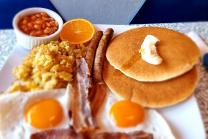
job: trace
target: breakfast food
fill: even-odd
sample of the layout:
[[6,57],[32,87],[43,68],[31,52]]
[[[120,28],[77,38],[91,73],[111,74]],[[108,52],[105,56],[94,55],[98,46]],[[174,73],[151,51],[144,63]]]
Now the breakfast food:
[[107,48],[108,45],[113,36],[113,32],[114,32],[112,28],[108,28],[105,32],[103,36],[100,41],[99,45],[97,49],[94,63],[93,73],[93,77],[95,82],[99,82],[103,81],[102,76],[102,72],[103,66],[105,59],[105,55]]
[[193,94],[194,90],[196,87],[198,79],[198,72],[196,64],[197,64],[199,57],[199,50],[193,42],[186,36],[178,32],[164,28],[154,27],[143,27],[130,30],[119,35],[113,39],[108,48],[106,54],[108,61],[105,62],[103,73],[103,77],[105,82],[111,91],[119,97],[123,99],[127,99],[137,103],[145,107],[154,108],[160,108],[173,105],[183,101]]
[[[137,138],[148,139],[154,138],[159,139],[164,138],[173,139],[175,138],[169,126],[160,114],[156,110],[148,108],[158,108],[170,106],[180,102],[187,98],[192,94],[197,82],[198,74],[196,65],[199,54],[198,50],[192,41],[183,35],[177,32],[163,28],[147,27],[134,29],[120,34],[111,41],[114,31],[111,27],[104,32],[100,31],[96,31],[94,25],[85,19],[74,19],[65,23],[60,35],[60,40],[41,45],[33,48],[29,54],[23,61],[23,63],[14,70],[15,80],[7,92],[31,92],[29,93],[14,93],[0,95],[0,120],[3,124],[0,127],[0,138],[5,137],[8,139],[16,137],[29,139],[82,138],[96,139],[99,138],[116,138],[120,139],[124,138],[133,139]],[[15,105],[20,102],[20,108],[16,110]],[[48,90],[46,91],[34,91],[35,90]],[[8,107],[12,107],[11,111]]]
[[72,44],[82,44],[87,42],[91,40],[95,32],[95,28],[93,24],[89,21],[85,19],[74,19],[65,23],[60,34],[60,39],[64,41],[68,41]]
[[72,125],[76,132],[86,131],[90,130],[94,130],[96,127],[95,121],[93,119],[92,114],[92,110],[90,106],[89,95],[90,90],[92,86],[92,81],[90,76],[88,76],[89,71],[88,66],[85,59],[84,58],[80,58],[82,59],[76,60],[76,71],[75,78],[71,84],[72,84],[69,91],[70,95],[70,108],[72,121]]
[[139,50],[140,55],[141,53],[141,59],[145,61],[150,64],[157,65],[161,64],[163,59],[160,56],[157,51],[156,45],[157,45],[159,41],[158,38],[157,38],[152,35],[147,35],[144,39],[143,44],[142,42],[141,46]]
[[89,73],[91,76],[92,72],[94,61],[96,50],[100,41],[101,37],[103,36],[103,32],[102,31],[99,31],[95,32],[95,33],[91,41],[90,42],[89,46],[87,47],[86,54],[85,58],[88,65],[88,66],[90,73]]
[[91,101],[91,107],[93,116],[95,116],[97,113],[99,109],[102,104],[104,99],[106,96],[106,88],[107,88],[104,82],[102,77],[103,67],[105,59],[105,55],[107,47],[111,40],[114,32],[112,28],[108,28],[104,33],[99,43],[98,47],[96,51],[93,67],[93,73],[92,71],[93,79],[93,85],[90,93],[89,98]]
[[[137,125],[142,123],[144,120],[145,114],[144,116],[145,111],[143,107],[137,103],[133,102],[130,100],[121,100],[119,101],[118,101],[113,104],[112,105],[110,109],[109,114],[113,122],[114,122],[116,126],[123,128],[133,127]],[[129,118],[130,117],[132,118]]]
[[64,129],[69,128],[69,122],[70,120],[68,116],[69,104],[69,94],[63,88],[58,90],[40,91],[36,92],[26,93],[22,93],[4,94],[0,96],[0,139],[29,139],[32,134],[41,131],[48,129],[58,129],[62,128]]
[[31,139],[58,139],[56,138],[63,139],[153,139],[153,135],[149,133],[147,133],[143,131],[138,131],[131,133],[123,133],[119,132],[115,133],[110,132],[94,133],[77,133],[72,129],[66,129],[62,130],[52,130],[36,133],[31,136]]
[[[78,60],[76,60],[76,69],[75,78],[72,83],[71,92],[70,90],[71,100],[71,108],[73,128],[74,128],[76,132],[84,131],[89,130],[94,130],[97,126],[95,122],[92,118],[96,115],[99,108],[101,106],[106,94],[102,89],[107,86],[101,87],[105,84],[104,83],[101,77],[102,77],[102,66],[104,61],[106,48],[112,37],[113,31],[111,28],[105,31],[103,36],[101,38],[101,33],[97,32],[95,38],[96,38],[100,40],[99,44],[95,42],[96,43],[93,43],[91,50],[89,47],[87,50],[86,59],[82,58]],[[98,92],[97,83],[99,83],[99,94]],[[98,74],[93,74],[98,71]],[[98,47],[97,50],[94,48]],[[100,82],[95,82],[98,81]]]
[[[150,82],[157,81],[164,81],[181,75],[192,69],[198,60],[200,55],[199,50],[191,39],[181,33],[171,30],[163,28],[155,27],[141,27],[143,28],[138,28],[130,30],[120,34],[112,40],[107,50],[106,55],[108,61],[114,68],[119,70],[127,76],[140,81]],[[152,35],[160,40],[157,45],[157,51],[160,56],[163,60],[162,64],[156,65],[152,65],[141,59],[141,56],[139,52],[142,43],[144,39],[148,35]]]
[[123,73],[116,69],[107,62],[106,62],[104,66],[103,75],[104,80],[107,85],[113,93],[122,98],[125,99],[131,100],[140,104],[143,106],[148,107],[155,108],[166,107],[180,102],[191,96],[196,86],[198,79],[198,74],[197,67],[195,67],[190,71],[176,78],[161,82],[140,82],[136,80],[124,75]]
[[[145,139],[150,139],[154,138],[158,139],[163,138],[173,139],[175,138],[167,124],[161,116],[154,110],[143,109],[140,105],[138,110],[137,106],[133,107],[128,104],[139,105],[137,104],[126,100],[121,106],[125,108],[120,112],[122,112],[115,117],[119,118],[121,123],[129,124],[129,120],[135,123],[135,125],[131,125],[126,127],[118,127],[121,125],[116,125],[115,122],[111,116],[111,111],[118,113],[120,108],[119,107],[115,108],[115,104],[118,105],[121,101],[116,98],[111,92],[108,92],[108,95],[105,100],[106,100],[100,108],[96,117],[97,128],[89,131],[90,127],[89,122],[91,121],[86,122],[89,124],[82,124],[78,126],[84,130],[76,130],[74,122],[81,123],[83,119],[87,121],[88,118],[92,119],[94,118],[89,115],[90,111],[89,106],[86,110],[86,105],[83,105],[83,103],[86,104],[87,98],[85,97],[87,92],[80,92],[80,97],[76,96],[79,92],[72,92],[76,94],[69,96],[69,100],[73,100],[76,102],[77,106],[72,112],[73,115],[74,110],[80,112],[78,117],[76,114],[76,121],[73,121],[72,124],[73,128],[57,128],[53,129],[41,130],[32,134],[31,139],[59,138],[63,137],[64,138],[79,138],[83,137],[84,138],[88,137],[93,139],[97,137],[101,137],[105,138],[107,135],[109,138],[118,137],[116,138],[126,137],[131,138],[136,137],[134,138],[142,137]],[[133,120],[124,116],[127,114],[126,116],[134,117]],[[71,95],[70,89],[66,92]],[[139,122],[138,123],[137,118],[140,118]],[[74,119],[72,115],[72,121]],[[138,113],[133,111],[138,111]],[[72,104],[70,101],[70,105]],[[75,98],[77,97],[80,99]],[[84,74],[86,73],[81,73]]]
[[[158,139],[162,138],[173,139],[175,138],[172,133],[169,127],[165,121],[161,116],[159,113],[154,110],[149,109],[145,109],[140,106],[136,106],[139,104],[135,104],[129,100],[122,101],[124,100],[119,100],[115,95],[109,92],[108,93],[108,94],[105,101],[99,111],[96,118],[97,124],[101,127],[97,130],[101,130],[103,132],[115,132],[130,133],[142,130],[142,131],[153,134],[153,138]],[[117,115],[112,115],[112,113],[116,114],[117,112]]]
[[38,46],[34,47],[31,51],[23,61],[22,64],[14,69],[14,74],[16,78],[16,80],[8,90],[8,92],[18,92],[16,91],[25,92],[35,90],[48,89],[61,88],[65,88],[70,80],[71,82],[73,78],[74,65],[76,58],[80,58],[84,56],[86,47],[83,45],[71,45],[69,42],[65,41],[60,42],[58,41],[52,41],[52,42]]
[[19,29],[26,34],[33,36],[40,37],[48,36],[52,34],[58,30],[58,25],[57,21],[54,20],[54,18],[50,17],[47,13],[43,12],[39,12],[41,13],[36,13],[24,16],[21,18],[18,24]]
[[[82,58],[76,61],[77,66],[76,76],[72,83],[71,92],[70,90],[72,121],[73,129],[77,132],[75,133],[90,131],[91,133],[94,129],[96,132],[118,132],[116,133],[122,132],[130,134],[141,130],[147,132],[152,133],[154,138],[159,138],[163,137],[166,138],[175,139],[171,131],[165,121],[164,122],[161,116],[154,111],[149,110],[144,108],[138,104],[127,100],[120,101],[112,94],[106,90],[102,90],[100,87],[105,87],[102,77],[102,66],[105,58],[104,56],[107,45],[112,36],[113,30],[111,29],[107,29],[102,37],[97,49],[94,62],[93,75],[93,85],[91,82],[89,71],[86,61]],[[89,92],[92,84],[92,89],[95,96],[89,99]],[[98,105],[99,110],[93,113],[94,109],[93,105]],[[96,124],[93,119],[89,117],[94,117],[96,120]],[[154,125],[154,122],[161,123]],[[91,110],[89,105],[89,101],[91,104]],[[102,101],[106,98],[106,102]],[[154,118],[151,120],[149,119]]]
[[[157,139],[164,137],[164,138],[175,139],[167,124],[157,112],[153,110],[146,110],[137,104],[129,101],[123,101],[122,107],[125,107],[120,114],[116,114],[116,118],[120,117],[119,119],[126,124],[131,126],[122,127],[118,127],[121,125],[116,126],[113,121],[110,117],[110,113],[119,112],[119,108],[115,108],[113,104],[118,104],[120,101],[116,99],[114,95],[109,92],[109,94],[99,111],[96,115],[96,119],[93,120],[93,118],[91,114],[91,110],[89,106],[89,100],[87,99],[89,84],[88,72],[84,71],[89,68],[88,67],[86,62],[83,58],[76,61],[77,65],[77,75],[72,85],[69,89],[70,99],[70,110],[72,122],[72,128],[68,129],[55,129],[34,133],[31,137],[31,139],[56,138],[87,138],[91,139],[98,138],[120,138],[124,137],[131,138],[137,138],[152,139],[153,137]],[[95,128],[94,120],[96,120],[96,124],[97,128]],[[137,107],[132,107],[129,103],[134,105]],[[148,131],[153,134],[144,133]],[[133,120],[128,117],[134,117]],[[134,121],[134,125],[130,124]],[[129,116],[129,110],[131,111]],[[139,121],[137,120],[139,117]],[[94,125],[94,127],[91,126]]]

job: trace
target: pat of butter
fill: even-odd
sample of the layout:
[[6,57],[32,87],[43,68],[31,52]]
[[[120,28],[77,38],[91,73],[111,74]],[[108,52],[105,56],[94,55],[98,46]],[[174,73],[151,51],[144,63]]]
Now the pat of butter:
[[152,35],[147,35],[144,40],[139,51],[140,54],[141,52],[141,58],[145,61],[150,64],[157,65],[161,64],[162,63],[162,59],[157,52],[156,45],[157,42],[159,42],[158,38],[157,38]]

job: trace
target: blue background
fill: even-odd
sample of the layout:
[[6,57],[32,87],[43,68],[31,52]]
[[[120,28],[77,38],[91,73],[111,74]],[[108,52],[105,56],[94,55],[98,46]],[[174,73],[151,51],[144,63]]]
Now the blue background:
[[49,0],[0,0],[0,29],[11,28],[12,28],[12,20],[15,14],[21,10],[25,8],[32,7],[42,7],[54,10],[57,12],[55,8],[50,2]]
[[[145,4],[143,6],[133,19],[130,24],[152,23],[182,22],[185,21],[208,21],[208,0],[146,0]],[[51,9],[57,12],[57,11],[53,5],[51,4],[49,0],[0,0],[0,29],[12,28],[12,19],[15,14],[19,11],[25,8],[32,7],[43,7]]]
[[193,21],[208,21],[208,0],[147,0],[146,2],[140,10],[132,21],[131,23],[162,23],[167,22],[169,23],[174,22]]

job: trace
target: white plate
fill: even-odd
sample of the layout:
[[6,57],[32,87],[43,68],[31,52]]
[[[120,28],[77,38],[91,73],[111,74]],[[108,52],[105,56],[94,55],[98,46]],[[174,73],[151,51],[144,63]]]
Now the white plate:
[[[206,138],[205,131],[200,113],[200,111],[196,101],[196,99],[193,95],[192,97],[185,101],[179,104],[175,105],[174,106],[158,110],[160,111],[160,112],[165,118],[169,124],[173,132],[177,139],[204,139]],[[14,80],[14,78],[12,75],[12,69],[16,66],[20,64],[22,60],[28,52],[28,51],[24,49],[20,46],[16,45],[14,50],[4,65],[1,71],[0,72],[0,90],[6,90],[9,86]],[[115,32],[115,34],[125,31],[132,28],[134,28],[137,26],[117,25],[98,25],[98,29],[104,30],[109,27],[113,28]]]

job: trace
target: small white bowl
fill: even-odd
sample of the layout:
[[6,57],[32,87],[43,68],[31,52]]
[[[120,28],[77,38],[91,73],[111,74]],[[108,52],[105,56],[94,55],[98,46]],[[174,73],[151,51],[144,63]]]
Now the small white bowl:
[[[49,41],[57,39],[61,30],[63,25],[63,21],[61,17],[55,12],[51,10],[44,8],[35,7],[33,8],[28,8],[21,11],[17,13],[13,19],[13,27],[16,35],[17,43],[21,45],[23,47],[27,49],[31,49],[34,45],[35,46],[45,43],[49,42]],[[43,37],[39,37],[31,36],[22,32],[19,28],[18,25],[18,23],[22,17],[36,13],[38,13],[39,12],[45,12],[51,17],[55,19],[58,23],[58,27],[57,31],[52,34],[48,36]]]

